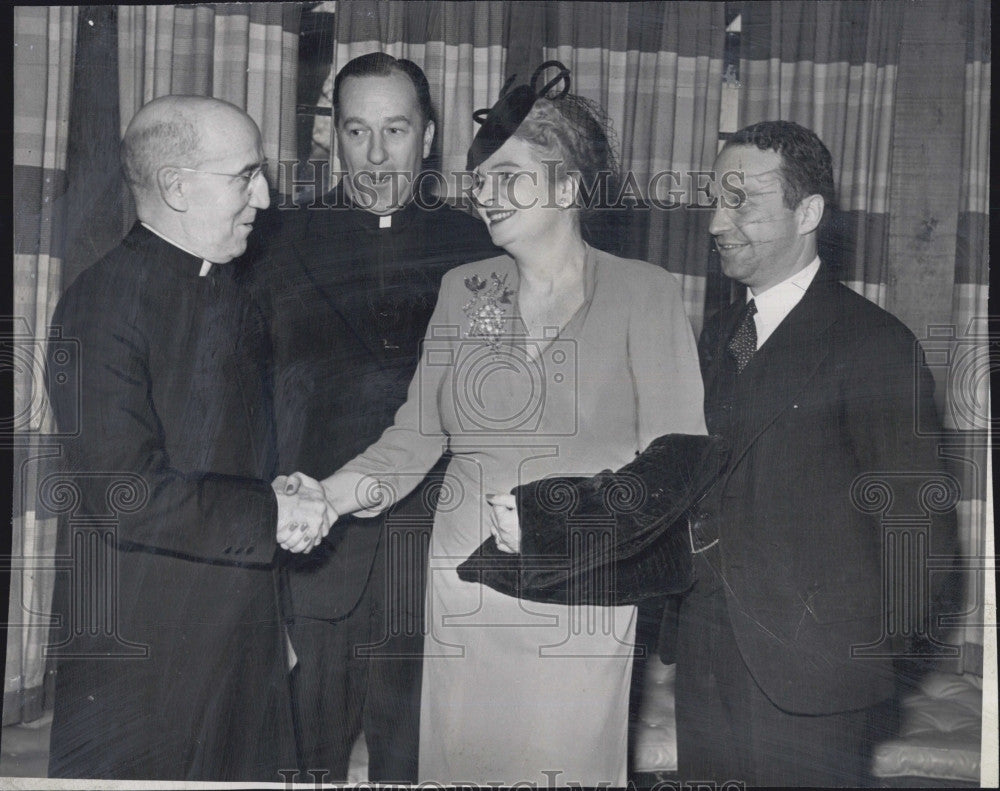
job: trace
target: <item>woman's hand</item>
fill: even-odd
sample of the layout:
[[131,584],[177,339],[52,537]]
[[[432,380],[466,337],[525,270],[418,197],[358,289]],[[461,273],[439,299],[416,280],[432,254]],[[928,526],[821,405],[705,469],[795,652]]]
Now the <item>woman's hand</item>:
[[[358,517],[369,518],[378,515],[395,501],[390,491],[373,476],[341,470],[317,483],[332,511],[338,515],[350,514]],[[304,481],[313,481],[299,472],[279,479],[285,481],[287,494],[295,494]]]
[[286,550],[297,553],[312,551],[328,533],[338,515],[326,499],[324,491],[319,482],[301,473],[295,473],[290,477],[280,476],[271,483],[278,503],[278,522],[276,534],[277,543]]
[[518,553],[520,549],[521,532],[516,507],[515,495],[509,494],[486,495],[487,503],[491,506],[492,526],[491,532],[500,550],[509,553]]

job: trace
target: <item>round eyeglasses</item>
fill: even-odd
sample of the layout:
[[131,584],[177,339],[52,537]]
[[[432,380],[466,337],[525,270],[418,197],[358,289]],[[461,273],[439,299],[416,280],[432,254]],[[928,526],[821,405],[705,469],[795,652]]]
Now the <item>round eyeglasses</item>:
[[178,166],[178,169],[209,175],[222,176],[234,179],[241,179],[244,183],[244,188],[247,192],[251,192],[255,179],[259,176],[266,178],[268,167],[268,162],[266,159],[255,167],[249,170],[239,173],[234,174],[202,170],[188,167]]

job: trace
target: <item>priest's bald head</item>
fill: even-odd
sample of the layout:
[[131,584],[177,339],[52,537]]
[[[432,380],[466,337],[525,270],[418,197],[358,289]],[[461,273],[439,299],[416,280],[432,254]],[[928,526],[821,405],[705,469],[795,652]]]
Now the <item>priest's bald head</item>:
[[124,175],[134,196],[139,219],[175,244],[212,263],[226,263],[244,252],[256,212],[269,206],[268,188],[264,174],[266,166],[259,129],[246,113],[234,105],[217,99],[197,96],[163,96],[143,106],[129,124],[120,147]]

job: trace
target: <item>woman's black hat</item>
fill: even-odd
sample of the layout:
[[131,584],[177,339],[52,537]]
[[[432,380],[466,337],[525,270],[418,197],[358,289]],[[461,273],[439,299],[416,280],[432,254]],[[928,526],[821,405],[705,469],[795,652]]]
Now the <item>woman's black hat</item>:
[[[511,75],[502,88],[498,100],[492,108],[484,108],[473,112],[473,119],[481,125],[470,146],[467,159],[467,170],[473,170],[498,150],[515,132],[527,116],[539,98],[560,99],[570,91],[570,71],[560,61],[552,60],[539,65],[528,84],[510,89],[517,75]],[[536,84],[539,77],[549,67],[559,68],[559,74],[537,91]],[[564,83],[560,92],[553,96],[546,96],[560,82]]]

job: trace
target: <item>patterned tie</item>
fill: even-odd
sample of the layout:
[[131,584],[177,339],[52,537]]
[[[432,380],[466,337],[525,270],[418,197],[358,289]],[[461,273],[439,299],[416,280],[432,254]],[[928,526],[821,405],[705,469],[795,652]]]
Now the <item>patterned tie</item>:
[[727,349],[736,361],[738,372],[742,372],[753,356],[757,349],[757,336],[755,323],[753,318],[757,311],[754,301],[752,298],[747,304],[740,323],[727,345]]

